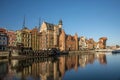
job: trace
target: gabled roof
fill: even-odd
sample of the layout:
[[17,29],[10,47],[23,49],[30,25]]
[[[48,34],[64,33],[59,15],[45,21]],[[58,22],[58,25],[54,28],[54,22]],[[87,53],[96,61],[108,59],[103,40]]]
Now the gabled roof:
[[99,39],[107,40],[107,37],[102,37],[100,38],[98,39],[101,40]]
[[4,28],[0,28],[0,33],[6,33],[8,31]]
[[47,29],[48,30],[54,30],[54,24],[49,23],[45,22]]

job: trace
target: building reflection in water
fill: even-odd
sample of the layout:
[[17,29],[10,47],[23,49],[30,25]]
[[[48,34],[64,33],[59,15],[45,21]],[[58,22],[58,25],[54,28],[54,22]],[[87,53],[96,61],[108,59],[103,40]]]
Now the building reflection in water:
[[[83,55],[71,55],[63,56],[56,58],[39,58],[35,59],[19,60],[12,60],[9,62],[3,63],[5,64],[1,63],[0,64],[0,76],[1,74],[0,78],[4,80],[4,79],[6,80],[7,78],[12,80],[13,79],[20,79],[24,80],[28,79],[37,80],[62,80],[62,79],[64,76],[66,71],[73,69],[76,71],[78,71],[78,67],[84,68],[87,64],[93,64],[95,60],[98,60],[100,64],[107,64],[107,62],[106,55],[104,54],[85,54]],[[2,76],[3,73],[6,76]]]
[[107,64],[107,62],[106,55],[104,54],[99,54],[98,59],[101,65],[102,64]]

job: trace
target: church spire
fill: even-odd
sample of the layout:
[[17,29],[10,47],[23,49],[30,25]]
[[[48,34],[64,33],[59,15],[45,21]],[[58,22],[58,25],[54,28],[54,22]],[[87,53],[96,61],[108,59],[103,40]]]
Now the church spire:
[[41,18],[39,16],[39,28],[41,24]]
[[41,24],[41,18],[39,16],[39,23],[38,30],[40,30]]
[[59,25],[62,25],[62,20],[59,20]]
[[25,16],[24,14],[23,24],[23,28],[25,28]]

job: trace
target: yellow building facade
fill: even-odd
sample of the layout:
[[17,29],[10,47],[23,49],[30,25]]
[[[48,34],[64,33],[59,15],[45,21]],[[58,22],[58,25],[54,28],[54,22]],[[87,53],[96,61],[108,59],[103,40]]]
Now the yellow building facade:
[[30,30],[26,27],[21,30],[21,34],[22,40],[21,38],[22,44],[23,44],[25,48],[31,48],[31,35]]

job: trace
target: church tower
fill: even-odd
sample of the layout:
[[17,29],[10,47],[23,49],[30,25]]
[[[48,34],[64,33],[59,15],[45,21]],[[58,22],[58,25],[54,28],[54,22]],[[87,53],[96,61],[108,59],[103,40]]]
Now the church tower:
[[39,23],[38,28],[38,32],[40,32],[41,22],[41,18],[39,18]]
[[58,23],[59,28],[63,29],[62,28],[62,24],[63,26],[62,20],[59,20],[59,25]]

